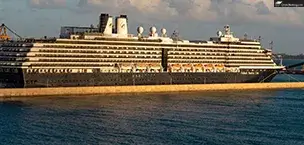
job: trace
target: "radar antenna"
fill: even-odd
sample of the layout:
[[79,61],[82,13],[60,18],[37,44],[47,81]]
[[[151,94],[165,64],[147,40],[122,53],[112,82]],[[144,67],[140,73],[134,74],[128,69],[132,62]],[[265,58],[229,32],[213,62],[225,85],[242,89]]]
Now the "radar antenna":
[[260,35],[258,38],[258,42],[261,42],[262,39]]
[[244,35],[244,40],[247,40],[248,38],[248,36],[246,32]]
[[180,37],[180,36],[177,30],[174,30],[173,34],[171,35],[171,39],[175,41],[177,41],[181,40]]
[[270,49],[273,50],[273,42],[272,40],[269,44]]
[[225,25],[224,27],[225,35],[231,35],[230,26],[229,25]]
[[95,27],[92,23],[90,26],[90,32],[93,32]]

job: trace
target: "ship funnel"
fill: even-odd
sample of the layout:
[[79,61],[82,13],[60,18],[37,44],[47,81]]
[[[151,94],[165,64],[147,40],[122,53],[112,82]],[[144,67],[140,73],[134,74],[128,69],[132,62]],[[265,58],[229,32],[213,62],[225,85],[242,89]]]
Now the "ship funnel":
[[99,32],[107,35],[111,35],[113,32],[113,19],[110,15],[109,17],[109,14],[102,14],[100,15],[99,28]]
[[120,15],[120,16],[116,18],[116,26],[117,34],[120,35],[128,35],[128,20],[127,15]]

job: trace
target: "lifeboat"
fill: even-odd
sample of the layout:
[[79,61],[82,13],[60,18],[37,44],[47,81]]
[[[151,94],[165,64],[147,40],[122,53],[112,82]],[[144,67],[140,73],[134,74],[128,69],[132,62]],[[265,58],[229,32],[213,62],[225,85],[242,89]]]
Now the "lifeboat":
[[192,68],[192,65],[190,64],[183,64],[183,68]]
[[149,65],[142,63],[138,64],[135,65],[138,67],[145,67],[145,68]]
[[220,69],[224,68],[224,65],[222,64],[216,64],[215,67],[218,68],[222,68]]
[[193,71],[197,72],[202,71],[202,70],[204,66],[203,64],[194,64],[192,70]]
[[155,64],[157,63],[153,64],[149,64],[150,67],[153,68],[159,68],[160,66],[160,64]]
[[209,69],[214,67],[214,65],[212,64],[206,64],[203,66]]
[[182,66],[179,64],[172,64],[171,67],[174,68],[180,68]]
[[216,71],[218,71],[223,72],[225,67],[223,64],[217,64],[215,65]]
[[202,68],[204,66],[201,64],[194,64],[194,67],[197,68]]
[[212,64],[205,64],[204,67],[205,71],[210,72],[212,72],[214,69],[214,65]]
[[121,64],[121,68],[128,68],[128,69],[132,68],[132,65],[130,64]]

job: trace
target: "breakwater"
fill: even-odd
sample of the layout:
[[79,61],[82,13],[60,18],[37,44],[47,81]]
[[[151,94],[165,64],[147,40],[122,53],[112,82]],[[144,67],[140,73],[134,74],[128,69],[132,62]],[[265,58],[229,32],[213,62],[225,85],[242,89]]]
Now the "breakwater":
[[51,88],[22,88],[4,89],[0,89],[0,97],[4,98],[9,97],[24,97],[45,96],[55,96],[78,95],[85,95],[106,94],[129,93],[151,93],[172,92],[176,92],[199,91],[223,91],[244,90],[267,89],[299,89],[304,88],[304,82],[297,82],[293,83],[289,82],[290,83],[249,83],[227,84],[204,84],[182,85],[162,85],[140,86],[113,86],[79,87],[73,87]]

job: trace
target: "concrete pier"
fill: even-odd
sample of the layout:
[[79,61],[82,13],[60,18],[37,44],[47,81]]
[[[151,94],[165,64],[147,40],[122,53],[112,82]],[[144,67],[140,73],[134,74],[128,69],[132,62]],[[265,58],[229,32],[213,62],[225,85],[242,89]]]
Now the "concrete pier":
[[71,96],[86,95],[107,94],[130,93],[149,93],[172,92],[176,92],[199,91],[224,91],[247,90],[265,90],[270,89],[268,90],[275,89],[304,89],[304,82],[297,82],[295,83],[249,83],[227,84],[206,84],[184,85],[166,85],[144,86],[112,86],[90,87],[73,87],[51,88],[31,88],[9,89],[0,89],[0,98],[21,97],[49,96]]

